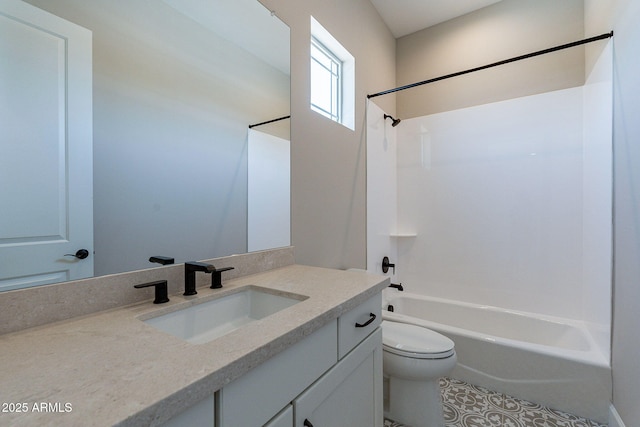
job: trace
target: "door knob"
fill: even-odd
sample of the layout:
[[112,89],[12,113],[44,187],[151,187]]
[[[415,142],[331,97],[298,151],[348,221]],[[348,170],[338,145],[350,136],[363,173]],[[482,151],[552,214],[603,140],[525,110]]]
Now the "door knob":
[[71,256],[81,260],[87,258],[89,255],[89,251],[86,249],[80,249],[74,254],[66,254],[63,256]]

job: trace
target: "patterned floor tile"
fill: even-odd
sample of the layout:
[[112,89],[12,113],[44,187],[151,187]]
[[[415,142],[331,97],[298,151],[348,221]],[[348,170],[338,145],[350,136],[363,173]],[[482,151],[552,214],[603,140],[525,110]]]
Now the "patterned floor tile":
[[[441,378],[440,383],[443,401],[443,408],[446,427],[606,427],[606,424],[602,424],[570,414],[496,392],[458,380],[450,378]],[[385,420],[384,427],[408,427],[390,420]]]

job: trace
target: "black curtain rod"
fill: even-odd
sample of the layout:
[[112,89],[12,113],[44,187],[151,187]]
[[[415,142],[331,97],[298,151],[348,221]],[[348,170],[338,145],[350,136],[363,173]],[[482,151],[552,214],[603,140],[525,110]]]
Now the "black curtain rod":
[[546,49],[523,55],[500,61],[486,65],[430,79],[416,83],[410,84],[381,92],[367,95],[368,99],[375,97],[392,93],[431,83],[466,74],[494,67],[529,58],[581,45],[588,43],[613,37],[613,30],[611,32],[582,40]]
[[251,129],[251,128],[267,124],[283,120],[288,119],[292,116],[288,115],[289,116],[286,116],[263,122],[247,126]]

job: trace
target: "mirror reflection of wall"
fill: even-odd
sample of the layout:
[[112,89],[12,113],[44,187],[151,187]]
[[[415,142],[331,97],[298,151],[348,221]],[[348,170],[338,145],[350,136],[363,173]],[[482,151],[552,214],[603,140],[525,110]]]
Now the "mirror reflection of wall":
[[[152,255],[174,256],[177,263],[247,252],[248,125],[290,114],[290,80],[288,72],[289,29],[256,0],[165,1],[126,0],[25,0],[31,4],[88,29],[93,32],[93,61],[94,253],[95,276],[152,267],[147,260]],[[234,34],[252,35],[270,47],[250,47],[251,37],[236,43]],[[284,51],[279,54],[280,63],[268,63],[255,52]],[[278,137],[289,139],[287,122],[273,128]],[[219,22],[228,23],[221,35],[216,32]],[[273,31],[280,42],[266,36]],[[226,16],[239,10],[242,16]],[[264,23],[251,22],[255,15]]]
[[288,246],[290,242],[290,141],[270,134],[255,130],[250,130],[248,141],[248,217],[247,228],[249,252],[277,247]]

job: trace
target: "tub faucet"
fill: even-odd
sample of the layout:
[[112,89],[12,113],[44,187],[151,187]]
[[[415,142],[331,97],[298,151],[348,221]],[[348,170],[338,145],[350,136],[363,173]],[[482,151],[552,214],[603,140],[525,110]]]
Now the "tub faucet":
[[199,271],[207,273],[211,273],[216,270],[213,265],[200,262],[191,261],[185,263],[185,291],[183,295],[188,296],[197,294],[196,287],[196,272]]
[[393,284],[392,282],[389,286],[390,288],[394,288],[398,290],[399,291],[404,291],[404,289],[402,285],[402,283],[398,284]]

